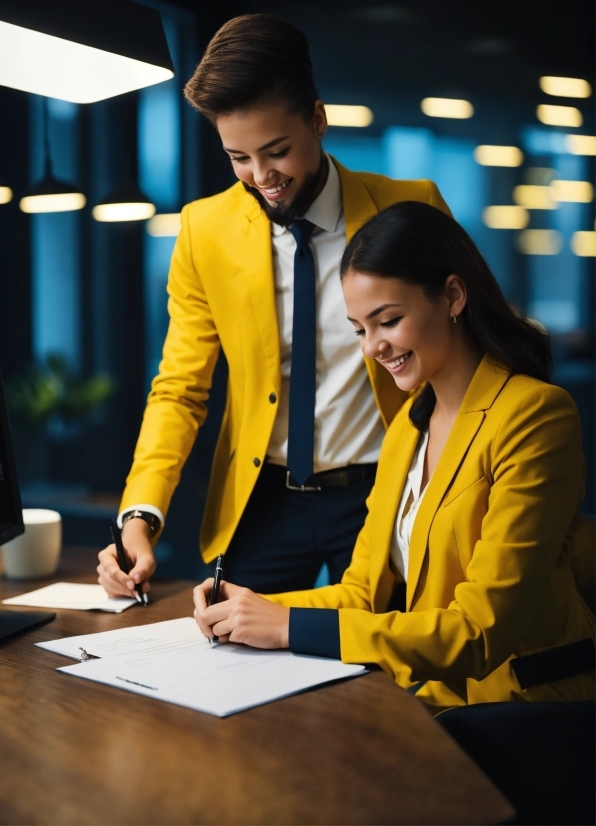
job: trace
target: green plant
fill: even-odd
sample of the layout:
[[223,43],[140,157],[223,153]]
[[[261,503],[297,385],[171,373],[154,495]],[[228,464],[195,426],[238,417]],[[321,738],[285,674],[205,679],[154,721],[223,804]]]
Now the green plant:
[[105,403],[114,392],[114,384],[110,376],[99,374],[87,379],[82,378],[69,368],[67,362],[62,356],[55,354],[47,357],[44,363],[31,365],[23,374],[8,381],[6,390],[8,406],[11,416],[15,421],[35,430],[43,429],[51,419],[60,419],[67,423],[81,422],[86,420]]

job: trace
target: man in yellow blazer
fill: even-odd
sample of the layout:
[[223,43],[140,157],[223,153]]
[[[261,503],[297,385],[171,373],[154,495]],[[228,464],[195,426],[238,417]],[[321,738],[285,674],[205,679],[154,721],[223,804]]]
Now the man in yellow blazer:
[[306,38],[296,27],[268,15],[250,15],[229,21],[215,36],[185,91],[188,99],[215,124],[239,181],[224,193],[189,204],[182,210],[181,229],[173,254],[168,282],[170,323],[158,376],[154,380],[120,510],[125,547],[135,565],[129,576],[118,569],[113,545],[100,553],[99,580],[111,594],[126,594],[149,578],[155,567],[150,543],[161,529],[182,468],[204,419],[214,367],[222,349],[229,368],[227,404],[215,455],[201,534],[201,550],[206,563],[226,553],[226,577],[265,593],[312,586],[323,561],[327,563],[332,583],[341,579],[366,514],[365,500],[371,489],[383,434],[406,397],[374,360],[363,359],[346,315],[337,270],[344,245],[361,225],[391,203],[404,200],[423,201],[448,211],[435,185],[429,181],[395,181],[379,175],[350,172],[323,152],[321,144],[326,128],[325,111],[314,86]]

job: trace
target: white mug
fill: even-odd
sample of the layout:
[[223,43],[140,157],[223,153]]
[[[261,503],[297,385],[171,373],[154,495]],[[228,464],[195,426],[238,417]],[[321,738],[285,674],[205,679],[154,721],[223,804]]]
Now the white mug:
[[56,511],[44,509],[23,509],[23,519],[25,526],[25,533],[10,541],[1,548],[4,564],[4,572],[6,577],[13,579],[28,579],[51,576],[55,571],[59,562],[62,540],[62,524],[60,514]]

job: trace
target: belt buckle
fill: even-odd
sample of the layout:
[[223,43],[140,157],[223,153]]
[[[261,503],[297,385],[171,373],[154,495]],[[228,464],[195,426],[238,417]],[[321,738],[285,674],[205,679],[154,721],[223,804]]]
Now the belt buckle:
[[293,490],[301,492],[312,491],[319,491],[323,489],[321,487],[300,485],[301,486],[295,486],[290,484],[290,472],[289,469],[286,473],[286,489]]

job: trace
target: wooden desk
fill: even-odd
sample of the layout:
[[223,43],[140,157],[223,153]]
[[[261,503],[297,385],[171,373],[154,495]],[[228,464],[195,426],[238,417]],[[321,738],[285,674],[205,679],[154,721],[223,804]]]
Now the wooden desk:
[[[0,642],[0,822],[6,824],[479,824],[504,822],[514,813],[507,801],[411,695],[397,688],[382,672],[310,691],[221,720],[213,717],[58,673],[55,669],[68,660],[33,646],[34,642],[191,615],[191,582],[155,582],[150,608],[134,607],[120,615],[59,610],[56,621]],[[93,581],[95,550],[74,548],[66,555],[55,580]],[[33,589],[43,583],[11,583],[0,579],[1,599]]]

